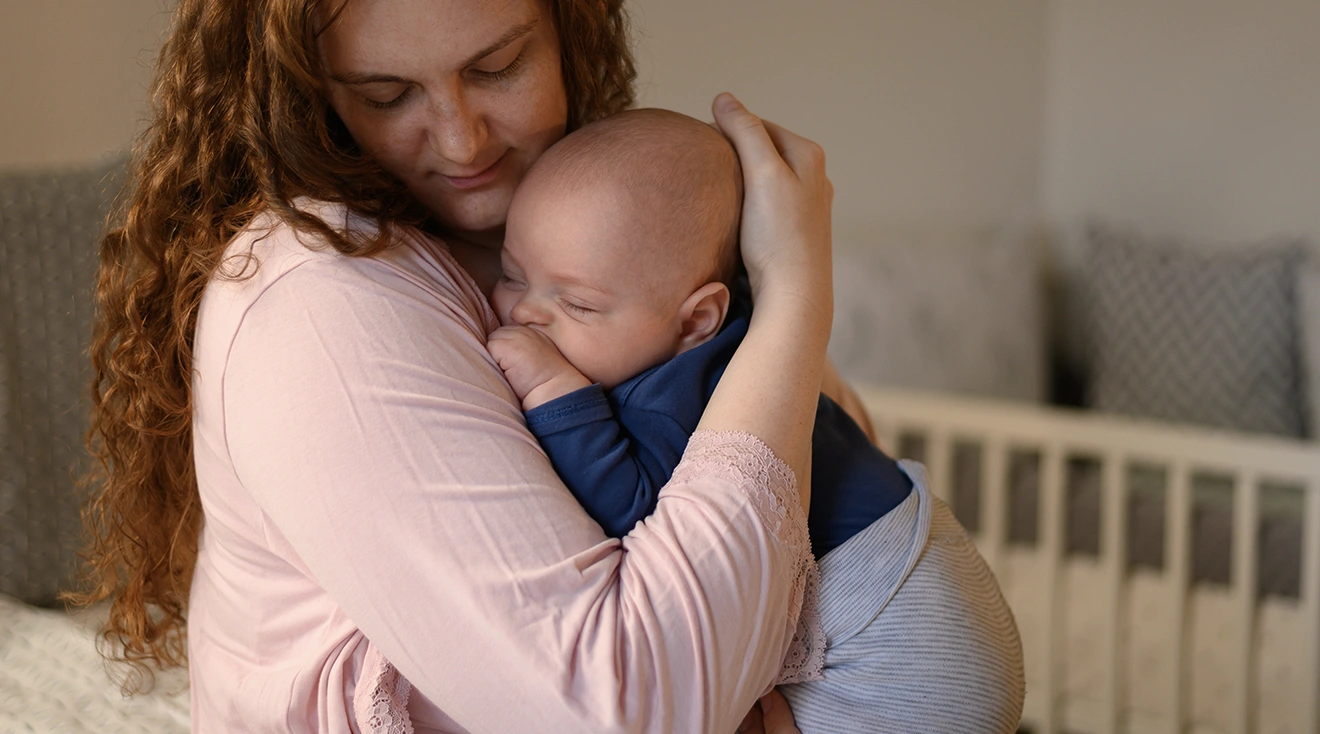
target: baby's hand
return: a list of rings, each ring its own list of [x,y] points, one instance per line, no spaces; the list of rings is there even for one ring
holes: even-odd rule
[[[523,410],[526,411],[593,383],[568,362],[550,339],[539,331],[519,324],[499,327],[489,335],[487,345],[489,351],[505,374],[507,380],[522,403]]]

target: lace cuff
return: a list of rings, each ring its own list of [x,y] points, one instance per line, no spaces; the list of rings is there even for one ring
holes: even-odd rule
[[[369,646],[364,661],[364,669],[355,691],[353,704],[355,717],[359,728],[363,734],[413,734],[414,730],[407,708],[411,685],[374,646]]]
[[[794,561],[788,622],[794,634],[776,684],[821,679],[824,660],[825,636],[817,611],[818,568],[810,549],[806,513],[802,510],[795,473],[754,435],[740,432],[698,430],[691,436],[682,460],[674,471],[671,481],[681,482],[699,478],[720,477],[732,480],[746,493],[760,518],[775,540],[786,546]]]

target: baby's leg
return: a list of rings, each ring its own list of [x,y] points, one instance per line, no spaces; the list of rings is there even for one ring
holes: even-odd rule
[[[1014,620],[988,567],[946,505],[927,492],[923,477],[915,476],[918,487],[910,499],[929,503],[925,513],[900,506],[876,524],[891,520],[890,533],[860,533],[861,545],[835,559],[853,540],[821,560],[821,613],[828,640],[823,680],[782,687],[803,734],[891,733],[1012,734],[1019,724],[1025,688],[1021,646]],[[905,532],[904,523],[919,531],[929,522],[929,532]],[[900,566],[899,559],[915,551],[919,555]],[[875,591],[897,581],[897,591]]]

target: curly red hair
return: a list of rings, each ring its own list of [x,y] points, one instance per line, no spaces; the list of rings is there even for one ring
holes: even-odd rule
[[[87,444],[97,460],[85,517],[90,537],[83,590],[65,597],[80,606],[111,599],[110,616],[100,632],[108,656],[130,663],[126,692],[149,686],[153,670],[186,664],[185,618],[202,517],[193,460],[191,370],[194,329],[203,289],[216,272],[226,243],[263,210],[274,213],[347,255],[370,255],[387,246],[388,224],[418,224],[426,217],[401,184],[361,154],[327,102],[317,55],[317,35],[338,13],[323,17],[317,0],[179,0],[170,35],[159,54],[151,93],[152,120],[133,153],[129,184],[102,244],[97,286],[98,312],[91,353],[94,368],[92,426]],[[561,41],[561,66],[567,94],[569,131],[632,105],[635,74],[622,0],[546,0]],[[300,195],[340,203],[379,224],[379,234],[351,240],[290,205]]]

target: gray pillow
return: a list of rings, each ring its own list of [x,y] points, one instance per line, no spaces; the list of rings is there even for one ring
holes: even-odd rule
[[[89,365],[87,351],[90,340],[97,247],[122,161],[73,170],[0,174],[0,592],[36,604],[54,604],[57,592],[70,587],[83,541],[79,515],[83,495],[76,488],[76,475],[86,468],[83,440],[88,424]]]
[[[1087,299],[1087,346],[1091,372],[1089,402],[1097,409],[1163,420],[1194,423],[1234,430],[1300,436],[1304,433],[1296,282],[1305,251],[1300,242],[1282,241],[1234,250],[1191,248],[1168,242],[1149,242],[1133,232],[1092,223],[1087,232],[1090,248],[1083,277]]]

